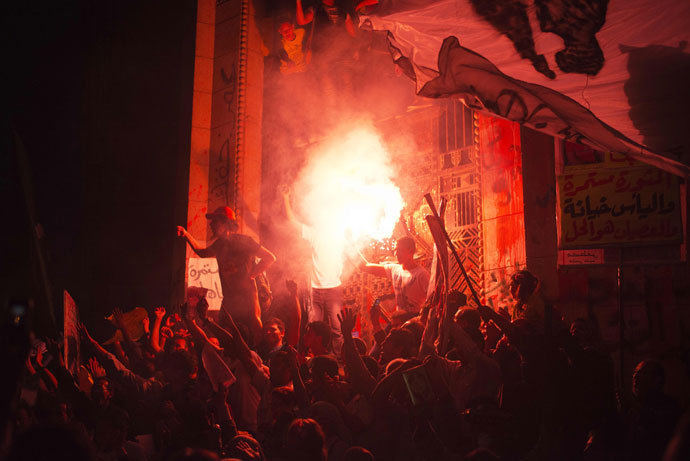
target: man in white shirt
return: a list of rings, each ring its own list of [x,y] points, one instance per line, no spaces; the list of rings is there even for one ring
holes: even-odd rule
[[[279,190],[283,197],[286,215],[289,221],[300,228],[302,237],[309,242],[311,250],[311,308],[308,313],[308,322],[321,321],[326,322],[331,328],[332,336],[330,348],[335,355],[339,355],[343,342],[338,315],[342,312],[343,304],[343,289],[341,280],[343,263],[342,249],[338,246],[333,244],[332,237],[325,232],[320,232],[298,221],[291,208],[289,189],[285,186],[281,186]]]
[[[403,237],[397,240],[396,254],[399,264],[374,264],[367,262],[364,258],[360,268],[364,271],[373,275],[389,278],[392,282],[396,298],[397,310],[413,313],[418,313],[425,302],[430,276],[428,272],[414,260],[416,245],[412,237]]]

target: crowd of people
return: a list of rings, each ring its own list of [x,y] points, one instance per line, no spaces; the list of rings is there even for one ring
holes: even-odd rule
[[[328,317],[302,323],[296,284],[288,281],[285,293],[259,305],[256,278],[275,260],[272,254],[249,237],[239,234],[232,210],[223,207],[208,215],[216,240],[205,249],[183,228],[177,230],[198,254],[217,258],[225,301],[217,313],[209,312],[204,288],[189,287],[186,302],[179,310],[159,307],[143,317],[116,310],[111,318],[117,333],[107,345],[94,339],[85,325],[78,325],[82,367],[65,364],[57,341],[18,336],[20,316],[3,328],[2,341],[8,374],[3,385],[5,435],[0,456],[10,460],[163,460],[167,459],[316,460],[340,461],[420,459],[479,460],[687,460],[688,417],[681,418],[681,407],[664,392],[664,367],[657,361],[645,360],[635,368],[630,396],[616,390],[612,358],[598,346],[596,326],[588,319],[579,319],[566,328],[553,310],[540,299],[538,278],[523,269],[513,276],[510,289],[516,303],[497,312],[486,306],[467,308],[465,296],[458,292],[418,299],[428,275],[414,262],[414,241],[399,239],[397,253],[400,264],[391,267],[362,262],[362,270],[392,279],[398,308],[388,316],[378,304],[356,310],[339,306],[334,326]],[[358,315],[367,315],[375,331],[372,345],[357,336]]]

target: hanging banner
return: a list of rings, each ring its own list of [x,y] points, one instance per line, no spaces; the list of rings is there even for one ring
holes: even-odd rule
[[[223,296],[221,286],[218,270],[218,264],[216,258],[198,258],[190,257],[188,261],[187,287],[201,287],[207,289],[206,299],[209,305],[209,309],[214,310],[219,310],[221,306]]]
[[[609,170],[602,169],[594,171],[558,176],[559,200],[560,248],[572,248],[598,246],[616,246],[630,244],[678,243],[683,241],[678,178],[664,171],[652,167],[644,168]]]
[[[586,0],[575,2],[556,1],[402,0],[382,0],[378,9],[360,17],[360,25],[379,31],[386,31],[393,59],[405,73],[415,80],[418,94],[434,98],[444,97],[461,98],[471,107],[492,113],[535,129],[603,151],[619,152],[682,176],[690,174],[690,144],[687,137],[689,93],[686,88],[690,72],[690,57],[688,53],[690,2],[673,0]]]

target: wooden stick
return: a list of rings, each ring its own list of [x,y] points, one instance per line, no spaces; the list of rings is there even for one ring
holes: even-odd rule
[[[473,298],[477,305],[481,305],[478,295],[470,278],[465,269],[461,259],[458,254],[452,241],[443,224],[441,228],[444,235],[454,257],[460,268],[469,288]],[[441,219],[433,203],[433,199],[428,192],[424,197],[436,218]]]

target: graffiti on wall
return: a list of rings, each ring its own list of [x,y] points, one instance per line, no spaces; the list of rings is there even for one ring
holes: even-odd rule
[[[231,204],[233,200],[235,170],[235,134],[237,75],[234,61],[218,69],[221,87],[214,95],[213,105],[222,106],[225,110],[218,112],[214,111],[213,125],[219,126],[218,130],[214,132],[211,144],[209,180],[209,210],[219,206]]]
[[[519,124],[485,115],[478,114],[479,149],[482,171],[482,219],[484,243],[484,289],[487,304],[495,308],[512,303],[508,287],[509,278],[514,271],[525,265],[526,258],[525,253],[524,218],[522,175],[522,157]]]
[[[491,269],[486,272],[485,281],[485,292],[484,303],[496,310],[503,308],[507,308],[513,305],[514,301],[511,295],[509,286],[512,274],[524,268],[524,264],[516,263],[514,266]]]

